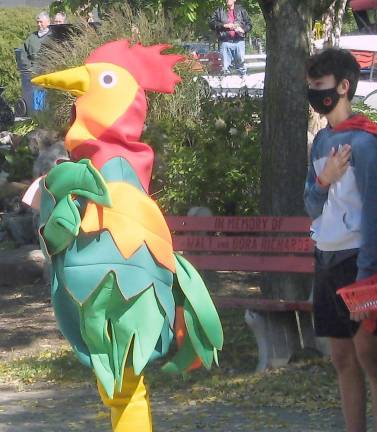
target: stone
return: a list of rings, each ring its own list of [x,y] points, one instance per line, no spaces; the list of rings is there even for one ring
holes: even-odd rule
[[[11,132],[7,131],[3,131],[1,132],[0,133],[0,149],[7,150],[15,149],[21,143],[22,139],[22,135],[15,134]]]
[[[52,168],[56,165],[56,161],[60,159],[67,159],[67,154],[62,141],[57,142],[52,144],[48,149],[41,151],[38,156],[33,165],[33,177],[37,178],[49,172],[51,168]]]
[[[36,129],[28,134],[26,138],[30,149],[32,153],[36,158],[33,165],[33,177],[36,178],[46,174],[51,168],[55,166],[57,160],[62,159],[68,159],[68,154],[64,147],[64,142],[59,137],[58,133],[55,131],[44,129]]]
[[[4,214],[2,223],[3,227],[3,230],[7,231],[12,239],[19,245],[32,244],[36,242],[36,235],[34,227],[33,219],[33,215],[30,211],[30,213],[22,214],[12,213]]]
[[[7,181],[8,176],[9,178],[9,173],[5,172],[7,171],[0,170],[0,187],[2,187]]]
[[[31,284],[38,280],[43,278],[43,274],[45,265],[45,259],[42,252],[33,245],[27,245],[16,249],[0,251],[0,285],[10,285]]]
[[[207,207],[199,206],[195,206],[190,208],[187,214],[187,216],[193,216],[208,217],[213,216],[212,211]]]
[[[0,184],[1,188],[0,193],[0,199],[5,198],[11,196],[21,196],[25,192],[28,187],[28,185],[24,183],[16,182],[12,182],[2,181]],[[1,174],[1,172],[0,171],[0,176],[2,176],[1,178],[3,179],[7,177],[6,173]]]

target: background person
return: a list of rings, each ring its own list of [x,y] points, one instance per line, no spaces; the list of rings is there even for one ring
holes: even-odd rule
[[[44,44],[49,40],[50,32],[49,26],[50,24],[50,18],[47,12],[42,12],[37,15],[36,20],[37,25],[38,29],[34,32],[29,35],[25,41],[22,47],[22,51],[21,56],[22,62],[26,69],[35,71],[36,61],[40,50],[43,44]]]
[[[53,20],[53,24],[56,25],[66,24],[67,22],[67,18],[65,13],[63,12],[57,12]]]
[[[43,109],[45,103],[44,100],[45,94],[44,90],[33,88],[30,81],[32,72],[37,72],[37,62],[40,51],[43,45],[50,41],[51,32],[49,27],[50,23],[50,19],[47,12],[41,12],[36,16],[37,30],[29,35],[23,44],[22,47],[16,50],[17,63],[20,71],[22,90],[23,95],[21,100],[22,104],[19,115],[30,115],[33,111]]]
[[[212,30],[216,31],[219,43],[223,61],[223,72],[226,74],[230,72],[230,67],[233,61],[238,72],[243,76],[247,73],[244,63],[245,55],[245,37],[252,27],[250,19],[245,9],[241,6],[236,4],[236,0],[226,0],[226,7],[220,7],[216,9],[209,22],[209,25]]]

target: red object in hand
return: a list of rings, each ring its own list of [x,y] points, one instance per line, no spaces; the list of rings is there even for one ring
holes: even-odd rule
[[[363,279],[336,291],[341,296],[347,307],[351,313],[367,312],[371,312],[372,318],[369,318],[362,321],[362,325],[366,331],[373,333],[377,326],[377,273],[369,278]]]

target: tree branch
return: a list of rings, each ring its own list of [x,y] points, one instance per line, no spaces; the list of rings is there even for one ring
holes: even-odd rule
[[[317,17],[322,16],[325,12],[335,1],[333,0],[307,0],[308,7],[313,17]]]
[[[308,15],[314,17],[318,17],[322,16],[325,11],[334,3],[337,1],[335,0],[295,0],[295,3],[297,3],[297,7],[307,11]],[[279,0],[257,0],[265,18],[269,16],[275,4]]]

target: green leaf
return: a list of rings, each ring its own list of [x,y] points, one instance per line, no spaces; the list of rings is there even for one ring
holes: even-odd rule
[[[204,283],[202,279],[196,270],[182,255],[175,253],[176,271],[178,282],[187,300],[191,305],[194,312],[203,331],[211,344],[218,349],[221,350],[223,343],[223,333],[220,320],[215,307]]]

